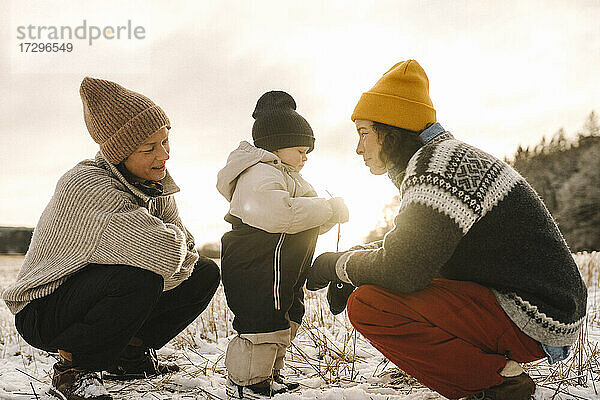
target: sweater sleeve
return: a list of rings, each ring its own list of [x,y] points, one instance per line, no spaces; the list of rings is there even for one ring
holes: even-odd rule
[[[318,197],[293,197],[288,190],[283,173],[276,168],[263,164],[258,164],[250,168],[239,177],[232,199],[230,213],[239,218],[245,223],[271,233],[287,233],[292,234],[323,225],[332,217],[333,211],[326,199]]]
[[[441,268],[450,258],[463,235],[462,231],[454,221],[447,216],[428,206],[417,203],[412,203],[400,210],[395,219],[395,227],[384,236],[383,246],[377,249],[354,250],[345,262],[345,272],[352,283],[357,286],[367,284],[377,285],[392,291],[406,293],[422,290],[439,274]]]
[[[194,266],[198,260],[199,256],[196,247],[194,237],[187,229],[181,220],[175,199],[173,195],[159,199],[164,202],[161,220],[162,219],[165,224],[172,224],[178,227],[184,234],[186,242],[186,255],[182,264],[180,271],[174,275],[169,281],[165,281],[165,287],[168,288],[174,287],[189,277],[193,271]]]

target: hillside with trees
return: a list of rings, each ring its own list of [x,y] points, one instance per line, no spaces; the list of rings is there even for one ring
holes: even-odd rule
[[[33,232],[33,228],[23,227],[0,227],[0,254],[25,254],[29,246]]]
[[[596,113],[592,111],[587,118],[582,128],[574,138],[568,139],[563,129],[558,130],[549,140],[544,137],[537,145],[529,147],[519,146],[512,158],[504,160],[521,173],[538,193],[557,222],[572,252],[600,250],[600,125]],[[384,207],[382,221],[365,237],[365,242],[381,239],[385,233],[391,229],[394,217],[400,203],[399,197],[395,196],[389,204]]]

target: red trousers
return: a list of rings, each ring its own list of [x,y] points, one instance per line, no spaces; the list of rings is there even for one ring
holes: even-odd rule
[[[464,397],[503,383],[503,378],[499,373],[505,366],[508,358],[521,363],[542,359],[545,355],[539,343],[522,332],[504,313],[490,289],[471,282],[457,281],[435,278],[424,290],[408,294],[397,294],[372,285],[360,286],[349,298],[347,308],[349,318],[354,327],[377,349],[397,366],[426,386],[451,399]]]

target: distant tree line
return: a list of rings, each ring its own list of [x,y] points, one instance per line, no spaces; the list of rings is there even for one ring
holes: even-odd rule
[[[559,129],[548,141],[545,136],[538,144],[530,147],[518,147],[512,159],[504,159],[524,176],[544,201],[548,209],[557,222],[572,252],[600,250],[600,125],[597,114],[592,111],[587,118],[582,128],[573,139],[567,138],[564,129]],[[0,227],[0,254],[24,254],[28,250],[33,228]],[[374,229],[363,239],[366,243],[380,239],[393,227],[393,221],[400,204],[400,197],[395,195],[391,202],[384,207],[382,218]],[[220,242],[211,242],[198,247],[200,254],[213,258],[219,258]]]
[[[197,247],[197,249],[199,254],[206,257],[214,259],[219,259],[220,257],[221,247],[220,242],[208,242],[201,245],[203,246]]]
[[[21,227],[0,227],[0,254],[25,254],[27,251],[30,244],[33,233],[33,228]],[[209,242],[197,247],[199,254],[211,258],[216,259],[220,258],[220,242]]]
[[[33,232],[33,228],[17,227],[0,227],[0,254],[25,254],[28,249]]]
[[[600,250],[600,125],[597,114],[592,110],[582,128],[573,139],[567,138],[564,129],[560,129],[548,140],[544,137],[536,145],[529,147],[519,146],[511,159],[504,159],[524,176],[541,197],[558,224],[572,252]],[[384,208],[383,217],[378,224],[365,238],[365,243],[380,239],[393,227],[393,219],[398,209],[400,202],[399,196],[395,196]]]

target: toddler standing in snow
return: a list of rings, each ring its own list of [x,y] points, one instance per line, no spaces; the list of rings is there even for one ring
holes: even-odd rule
[[[255,120],[252,131],[254,146],[244,140],[230,155],[225,166],[218,174],[217,190],[230,202],[230,209],[224,220],[232,224],[232,230],[223,235],[221,257],[222,279],[228,304],[235,316],[233,325],[238,334],[229,344],[225,362],[229,376],[227,391],[229,397],[243,398],[280,393],[296,388],[298,384],[285,381],[281,375],[286,348],[290,346],[304,315],[304,286],[307,270],[311,263],[318,234],[325,232],[335,225],[348,221],[348,210],[341,198],[326,199],[318,197],[314,189],[299,173],[314,147],[314,137],[311,127],[304,118],[295,111],[296,103],[290,95],[281,91],[270,91],[259,98],[253,116]]]

